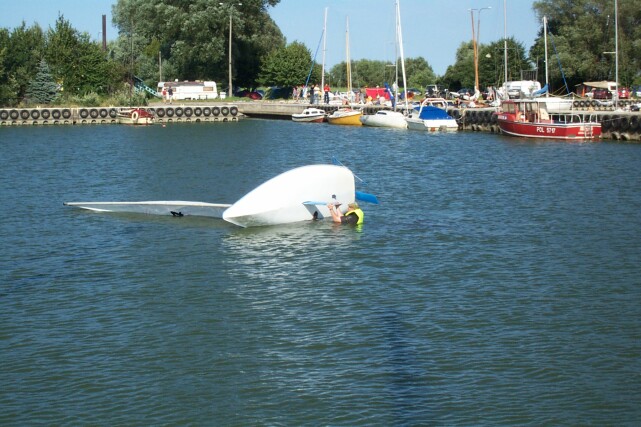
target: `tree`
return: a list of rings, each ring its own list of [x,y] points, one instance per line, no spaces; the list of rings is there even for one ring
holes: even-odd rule
[[[58,88],[49,70],[49,67],[44,59],[40,61],[40,62],[36,76],[30,83],[26,91],[25,95],[30,104],[50,104],[55,100],[58,94]]]
[[[113,74],[112,70],[120,68],[109,62],[105,54],[97,43],[91,42],[90,37],[87,33],[80,33],[72,27],[70,23],[61,14],[57,20],[54,28],[48,31],[45,56],[55,78],[62,86],[65,94],[74,95],[84,95],[91,92],[102,94],[109,93],[114,84],[113,79],[122,77]]]
[[[4,43],[7,33],[4,33],[3,42],[0,46],[0,51],[2,51],[4,74],[0,81],[4,100],[2,101],[6,105],[16,105],[22,100],[29,82],[33,79],[38,69],[38,65],[43,53],[45,42],[44,34],[41,28],[37,25],[27,28],[24,22],[20,26],[14,29],[9,36],[6,44]]]
[[[540,21],[545,15],[548,19],[548,29],[549,37],[548,52],[550,64],[549,69],[553,86],[558,87],[562,84],[560,70],[551,64],[558,62],[553,59],[558,52],[558,59],[571,88],[584,81],[603,80],[615,80],[615,57],[613,53],[615,49],[614,4],[613,0],[540,0],[534,2],[533,7]],[[618,16],[619,54],[619,76],[621,85],[629,85],[641,82],[641,24],[641,2],[630,0],[619,0]],[[542,29],[530,53],[532,58],[539,58],[540,67],[545,66],[542,62],[544,45]]]
[[[277,50],[268,55],[263,64],[258,80],[262,85],[293,86],[305,84],[312,62],[311,52],[301,42],[293,42],[285,47]],[[313,76],[312,81],[320,81],[320,72],[317,76]]]
[[[363,59],[353,62],[352,68],[353,78],[353,87],[373,87],[377,85],[381,86],[386,82],[390,83],[394,81],[395,78],[394,71],[395,66],[384,61]]]
[[[231,17],[233,27],[232,44],[234,83],[241,85],[253,85],[257,78],[263,60],[272,50],[285,46],[284,37],[267,12],[267,7],[277,5],[280,0],[249,0],[237,1],[225,0],[221,2],[208,0],[179,1],[175,0],[119,0],[112,8],[114,24],[119,28],[121,43],[134,45],[133,54],[135,64],[144,64],[148,62],[157,62],[159,53],[165,63],[164,67],[174,74],[162,73],[165,80],[219,80],[228,75],[228,64],[229,22]],[[157,81],[157,73],[140,75],[145,81]],[[138,71],[148,72],[152,67],[142,65]],[[154,42],[155,50],[149,48]]]
[[[436,76],[432,68],[426,60],[422,56],[417,58],[409,58],[405,60],[407,81],[408,87],[414,87],[422,89],[428,84],[432,84],[436,82]]]
[[[10,35],[8,29],[0,29],[0,106],[12,106],[16,104],[18,96],[17,93],[19,88],[15,79],[10,73],[9,62],[9,57]]]
[[[455,64],[448,66],[445,75],[438,81],[441,85],[454,91],[464,88],[473,88],[475,83],[475,73],[473,56],[472,41],[462,43],[457,50]],[[504,39],[488,45],[479,44],[479,84],[482,89],[488,86],[500,86],[504,79],[504,60],[505,56]],[[509,38],[507,42],[508,50],[508,80],[521,80],[521,72],[533,68],[528,60],[523,44],[518,42],[513,38]]]

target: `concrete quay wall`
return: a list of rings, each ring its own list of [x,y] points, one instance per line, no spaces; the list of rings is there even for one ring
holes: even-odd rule
[[[218,104],[212,105],[171,105],[173,104],[135,107],[74,107],[16,108],[0,109],[0,126],[54,125],[110,124],[119,124],[118,114],[136,107],[146,109],[155,114],[157,123],[186,122],[219,122],[238,121],[242,116],[237,106],[229,104]]]

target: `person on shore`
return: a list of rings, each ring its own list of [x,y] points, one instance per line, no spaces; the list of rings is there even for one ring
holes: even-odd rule
[[[329,104],[329,97],[330,87],[328,83],[325,83],[324,88],[324,102],[325,104]]]
[[[169,104],[172,104],[173,94],[173,90],[172,86],[169,86],[168,91],[168,96]]]
[[[363,223],[364,218],[364,214],[357,203],[353,202],[348,204],[348,210],[343,216],[335,203],[331,203],[327,205],[329,209],[331,215],[334,222],[344,224],[359,225]]]
[[[162,95],[163,103],[166,103],[167,101],[167,92],[166,88],[163,87],[162,91]]]
[[[315,96],[314,91],[315,89],[313,83],[309,88],[310,100],[310,104],[314,104],[315,102]]]

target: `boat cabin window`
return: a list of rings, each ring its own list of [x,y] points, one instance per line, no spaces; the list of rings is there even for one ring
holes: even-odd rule
[[[549,120],[549,114],[547,110],[547,108],[545,104],[541,103],[539,106],[540,119],[543,120]]]
[[[503,106],[504,108],[504,112],[510,114],[514,114],[516,111],[515,106],[516,105],[511,103],[507,103]]]

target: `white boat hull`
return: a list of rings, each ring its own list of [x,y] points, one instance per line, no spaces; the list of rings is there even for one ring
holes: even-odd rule
[[[345,207],[355,199],[355,186],[353,173],[348,169],[342,166],[328,165],[309,165],[288,171],[271,179],[244,196],[223,213],[223,219],[227,221],[243,227],[272,225],[302,221],[313,219],[316,211],[318,219],[331,216],[326,204],[332,202],[332,196],[336,194],[336,198]]]
[[[292,114],[292,120],[296,122],[304,122],[321,123],[325,120],[327,115],[325,111],[315,108],[307,108],[301,113]]]
[[[407,128],[407,123],[403,114],[399,112],[382,110],[373,115],[364,115],[360,117],[361,123],[366,126],[381,127],[385,127],[405,129]]]
[[[445,119],[439,120],[424,120],[416,118],[407,118],[406,120],[409,129],[413,130],[426,131],[458,131],[458,125],[455,119],[449,120]]]
[[[345,212],[348,204],[354,202],[356,197],[354,175],[347,167],[321,164],[300,167],[281,174],[267,181],[245,195],[234,204],[222,204],[202,202],[182,201],[97,202],[67,202],[63,205],[99,212],[112,212],[183,216],[199,216],[219,218],[242,227],[274,225],[331,217],[327,204],[337,202],[342,205],[341,211]],[[376,199],[373,195],[364,194],[363,197]]]
[[[138,213],[158,215],[171,215],[173,212],[188,216],[200,216],[218,218],[222,218],[224,211],[232,205],[228,204],[218,204],[202,202],[184,201],[136,201],[132,202],[65,202],[64,206],[71,206],[94,211],[99,212]]]
[[[565,113],[570,112],[573,108],[573,100],[564,98],[552,97],[542,97],[537,99],[537,101],[545,103],[547,108],[548,113]]]

